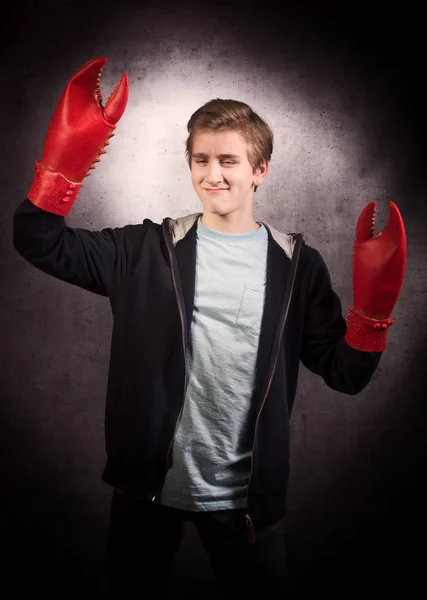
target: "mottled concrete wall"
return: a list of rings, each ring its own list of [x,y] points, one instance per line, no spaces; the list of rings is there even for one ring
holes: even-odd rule
[[[184,153],[187,119],[201,104],[215,97],[239,99],[251,105],[271,125],[276,139],[269,174],[254,198],[255,219],[266,220],[282,231],[304,231],[307,242],[322,252],[345,313],[351,301],[351,255],[357,217],[371,199],[378,199],[378,229],[386,224],[388,200],[396,201],[405,222],[408,240],[408,268],[401,295],[393,314],[396,321],[389,334],[388,348],[369,387],[357,397],[346,397],[327,388],[323,381],[302,367],[292,423],[292,468],[287,529],[290,552],[298,572],[321,572],[327,561],[336,560],[339,547],[354,560],[352,539],[364,531],[383,552],[393,537],[388,526],[378,524],[378,515],[404,501],[411,505],[404,488],[415,488],[415,463],[423,460],[423,411],[418,401],[425,394],[426,274],[425,179],[418,163],[422,122],[417,117],[418,103],[409,99],[405,76],[416,57],[396,67],[395,59],[405,48],[380,51],[387,40],[373,47],[373,27],[355,18],[352,38],[347,18],[334,14],[305,16],[291,9],[284,11],[265,5],[183,2],[119,3],[115,6],[72,2],[27,2],[11,18],[3,61],[1,194],[2,356],[1,436],[4,442],[3,466],[10,491],[24,493],[12,495],[10,522],[23,521],[51,543],[66,557],[80,556],[80,576],[96,584],[96,569],[106,537],[110,491],[99,479],[104,463],[103,418],[112,320],[108,301],[38,272],[15,252],[12,245],[12,214],[31,186],[35,158],[40,159],[51,116],[67,79],[83,64],[97,56],[108,57],[100,84],[106,100],[124,71],[129,75],[131,97],[106,154],[86,183],[67,220],[68,226],[95,229],[141,222],[146,216],[155,221],[202,210],[194,191]],[[210,566],[190,528],[177,563],[177,572],[211,578]],[[24,555],[37,551],[38,543],[29,537]],[[22,549],[12,543],[11,555],[22,561]]]

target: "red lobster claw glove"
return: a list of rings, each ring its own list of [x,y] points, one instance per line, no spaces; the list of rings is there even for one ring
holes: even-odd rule
[[[67,216],[83,185],[82,181],[100,160],[100,156],[106,153],[105,146],[109,145],[109,138],[115,136],[113,132],[126,107],[129,91],[128,79],[125,73],[103,108],[102,103],[102,96],[100,88],[100,77],[106,58],[95,58],[83,66],[71,77],[62,94],[54,112],[46,137],[41,161],[35,163],[35,175],[27,197],[35,205],[49,212],[62,216]]]
[[[353,249],[353,294],[354,304],[350,307],[347,321],[348,329],[344,339],[349,345],[358,350],[369,352],[385,351],[388,327],[395,322],[390,317],[398,298],[403,281],[406,264],[406,235],[401,214],[394,202],[389,202],[389,217],[387,225],[376,235],[374,235],[375,223],[376,201],[372,201],[364,208],[357,223],[356,238]]]

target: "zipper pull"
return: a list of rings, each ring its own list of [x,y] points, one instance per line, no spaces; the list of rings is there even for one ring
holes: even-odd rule
[[[249,514],[246,514],[245,516],[247,531],[247,536],[249,543],[254,543],[255,541],[255,534],[254,527],[253,523]]]

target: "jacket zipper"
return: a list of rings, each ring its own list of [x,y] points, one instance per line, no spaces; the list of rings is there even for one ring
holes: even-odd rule
[[[165,241],[167,246],[170,258],[171,265],[171,269],[175,292],[176,296],[181,319],[182,327],[182,337],[184,356],[185,369],[184,392],[183,401],[176,421],[175,426],[174,434],[169,447],[166,457],[165,466],[165,470],[162,482],[160,486],[155,493],[151,501],[153,502],[162,488],[167,474],[167,469],[166,469],[170,452],[174,441],[175,440],[178,424],[180,420],[185,402],[186,389],[187,385],[187,366],[186,353],[184,333],[184,321],[179,300],[176,286],[176,282],[174,273],[172,255],[165,234],[164,235]],[[163,224],[163,232],[165,226]]]
[[[269,391],[276,367],[279,353],[277,352],[276,357],[266,392],[256,419],[254,438],[251,455],[251,468],[247,491],[247,503],[248,511],[245,515],[246,526],[247,530],[247,538],[249,543],[255,543],[255,530],[249,510],[249,497],[251,480],[253,475],[254,459],[254,450],[256,442],[256,436],[259,419],[267,396]],[[279,348],[280,346],[280,341],[282,337],[287,318],[296,276],[298,260],[299,260],[299,255],[301,243],[298,248],[298,254],[296,258],[296,264],[294,270],[290,293],[287,305],[284,319],[279,338]]]

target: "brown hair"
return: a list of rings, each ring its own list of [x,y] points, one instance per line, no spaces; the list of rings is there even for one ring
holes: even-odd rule
[[[191,159],[194,135],[202,130],[215,131],[227,130],[239,132],[249,145],[248,152],[248,160],[253,169],[253,174],[266,161],[270,161],[273,149],[273,132],[267,123],[246,104],[237,100],[216,98],[206,103],[192,114],[187,124],[189,135],[186,141],[186,152],[187,160],[191,171]],[[258,190],[256,185],[254,191]]]

